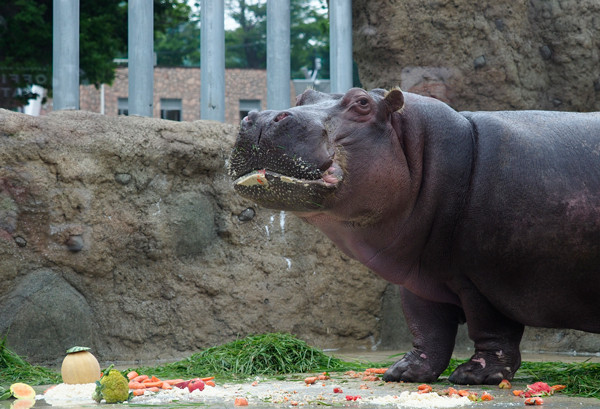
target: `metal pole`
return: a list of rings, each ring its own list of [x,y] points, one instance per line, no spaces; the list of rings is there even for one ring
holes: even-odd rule
[[[224,28],[224,2],[221,0],[202,0],[201,5],[201,118],[210,120],[225,122],[225,51]]]
[[[290,0],[267,0],[267,108],[279,110],[290,108]]]
[[[329,7],[330,29],[330,63],[331,91],[334,93],[344,93],[352,87],[353,81],[352,73],[353,69],[352,48],[352,0],[329,0]]]
[[[52,79],[53,93],[53,110],[72,109],[79,109],[79,0],[53,0],[53,75]]]
[[[153,1],[149,0],[128,0],[128,78],[129,84],[128,107],[129,115],[136,115],[153,117],[153,76],[154,66],[153,43]]]

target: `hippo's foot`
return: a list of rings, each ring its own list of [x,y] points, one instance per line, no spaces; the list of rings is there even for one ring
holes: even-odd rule
[[[435,363],[427,359],[426,355],[415,350],[413,350],[405,354],[403,358],[393,364],[383,375],[383,380],[387,382],[398,382],[402,381],[409,382],[432,382],[436,380],[441,372],[445,369],[445,364],[441,364],[442,368],[440,370],[439,365],[431,366]]]
[[[469,361],[459,366],[449,377],[449,381],[455,384],[465,384],[476,385],[480,384],[497,385],[504,379],[511,380],[519,367],[521,362],[520,354],[518,351],[509,355],[504,353],[501,349],[493,352],[489,351],[478,351],[473,355]]]

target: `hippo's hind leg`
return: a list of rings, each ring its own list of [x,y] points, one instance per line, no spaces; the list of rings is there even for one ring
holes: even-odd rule
[[[432,302],[419,297],[402,287],[401,294],[403,310],[408,327],[413,336],[413,349],[389,368],[383,376],[384,381],[430,382],[435,381],[442,372],[446,369],[453,351],[458,324],[463,320],[463,314],[460,308],[451,304]]]
[[[493,307],[490,303],[476,288],[470,281],[465,280],[461,284],[458,292],[466,317],[468,327],[469,337],[474,341],[475,353],[467,362],[459,366],[449,377],[449,381],[458,384],[498,384],[504,379],[511,380],[520,366],[521,360],[519,345],[524,331],[523,325],[508,318]]]

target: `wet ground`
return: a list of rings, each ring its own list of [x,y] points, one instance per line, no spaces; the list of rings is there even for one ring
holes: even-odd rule
[[[314,385],[307,386],[304,381],[305,376],[317,374],[301,374],[287,377],[283,380],[255,378],[243,383],[217,384],[216,388],[206,386],[204,391],[191,398],[187,396],[180,398],[172,396],[156,395],[152,398],[134,399],[130,404],[119,404],[107,406],[112,409],[122,409],[128,407],[140,407],[173,408],[195,406],[211,408],[234,408],[235,397],[245,397],[252,408],[280,408],[332,406],[337,407],[371,409],[404,408],[419,407],[440,408],[450,402],[437,400],[425,403],[411,398],[403,403],[393,397],[401,396],[402,392],[417,392],[418,384],[402,383],[386,383],[379,381],[366,381],[340,373],[334,373],[329,380],[317,381]],[[480,396],[486,391],[494,397],[493,401],[481,402],[469,402],[464,408],[511,408],[526,407],[524,399],[513,395],[511,390],[502,390],[494,386],[462,387],[456,389],[466,389]],[[558,392],[554,396],[544,397],[543,408],[592,409],[600,409],[600,399],[574,398],[563,396]],[[394,359],[394,352],[373,352],[367,351],[346,353],[337,351],[334,355],[348,361],[355,360],[374,362],[388,362]],[[525,354],[524,360],[535,361],[583,361],[600,362],[600,356],[533,355]],[[91,401],[72,404],[61,402],[51,404],[42,399],[36,401],[34,408],[86,408],[102,406]],[[453,385],[447,383],[432,384],[434,391],[441,391]],[[0,401],[0,409],[10,409],[15,400]],[[516,380],[513,384],[513,389],[525,389],[526,385]],[[346,396],[361,396],[355,401],[348,401]],[[47,387],[36,387],[37,393],[42,393]],[[342,389],[341,393],[334,392],[335,388]],[[175,397],[178,401],[172,402]]]

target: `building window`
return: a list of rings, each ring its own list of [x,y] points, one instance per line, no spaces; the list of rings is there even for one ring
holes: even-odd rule
[[[239,106],[240,120],[247,116],[249,112],[253,110],[257,110],[257,111],[261,110],[261,102],[260,100],[248,99],[240,99],[239,102]]]
[[[176,121],[181,121],[182,115],[182,103],[181,99],[170,99],[164,98],[160,100],[161,108],[160,114],[162,119],[166,119]]]
[[[118,100],[118,115],[128,115],[128,98],[123,98],[119,97]]]

